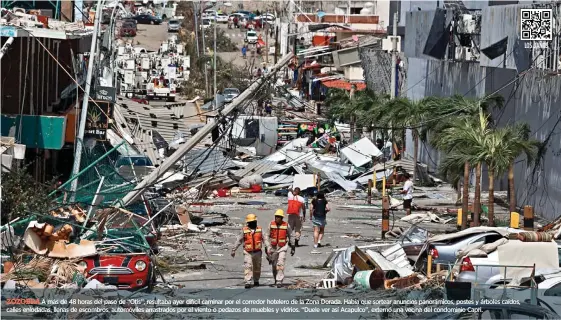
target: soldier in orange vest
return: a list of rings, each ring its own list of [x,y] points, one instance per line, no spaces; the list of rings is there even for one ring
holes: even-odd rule
[[[262,247],[263,242],[264,239],[261,227],[257,226],[257,218],[255,214],[248,214],[246,217],[247,226],[243,227],[243,232],[239,237],[234,248],[233,248],[230,255],[235,258],[235,252],[243,242],[244,248],[244,272],[245,288],[251,288],[253,279],[253,286],[259,286],[259,281],[261,273]]]
[[[291,255],[293,256],[295,252],[295,247],[293,241],[294,237],[291,233],[291,229],[289,229],[288,223],[283,221],[284,216],[284,212],[282,209],[278,209],[275,213],[275,219],[270,223],[268,233],[265,234],[265,241],[267,249],[267,255],[272,265],[273,276],[275,279],[275,284],[278,288],[282,288],[282,282],[284,278],[284,271],[286,255],[289,245],[291,248]]]

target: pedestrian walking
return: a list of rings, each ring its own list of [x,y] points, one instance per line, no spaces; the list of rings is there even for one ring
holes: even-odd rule
[[[289,246],[291,249],[290,255],[293,256],[295,252],[295,246],[293,241],[294,237],[293,233],[291,233],[287,222],[283,221],[284,215],[284,211],[281,209],[276,210],[274,220],[270,223],[268,233],[265,234],[265,241],[267,249],[267,255],[269,262],[272,266],[272,270],[274,279],[274,285],[281,289],[284,276],[284,274],[286,255]]]
[[[244,59],[246,59],[247,51],[247,47],[245,44],[242,48],[242,55]]]
[[[260,67],[257,71],[257,76],[259,79],[262,75],[262,71]]]
[[[402,190],[400,193],[404,195],[403,198],[404,202],[403,203],[403,207],[406,212],[407,216],[411,214],[411,209],[413,197],[413,191],[414,187],[413,186],[413,182],[409,173],[405,172],[403,176],[407,179],[405,182]]]
[[[239,20],[237,16],[236,15],[233,19],[233,23],[235,28],[239,28]]]
[[[318,192],[317,197],[312,200],[310,214],[312,218],[312,222],[314,230],[314,248],[321,247],[321,241],[323,237],[325,229],[326,223],[326,216],[330,209],[327,201],[323,192]]]
[[[295,247],[299,246],[299,242],[301,235],[302,224],[305,220],[305,199],[300,195],[300,189],[298,187],[288,193],[288,207],[287,211],[288,217],[288,221],[290,232],[294,232],[295,236]]]
[[[243,242],[244,248],[244,274],[245,288],[251,288],[253,280],[253,286],[259,286],[259,281],[261,273],[262,250],[263,236],[262,230],[257,223],[257,218],[255,214],[248,214],[246,217],[246,226],[242,228],[242,233],[238,238],[235,246],[231,252],[231,256],[235,257],[236,251]]]

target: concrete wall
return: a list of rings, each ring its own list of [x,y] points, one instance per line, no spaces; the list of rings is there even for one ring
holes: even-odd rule
[[[416,100],[426,96],[449,96],[456,93],[470,97],[482,97],[495,92],[504,96],[506,104],[504,110],[494,112],[492,116],[500,127],[508,123],[523,121],[531,126],[533,137],[541,141],[548,141],[547,148],[540,167],[528,167],[524,156],[518,159],[515,168],[515,182],[518,205],[533,205],[538,213],[549,219],[557,217],[561,208],[561,140],[558,135],[561,130],[561,76],[554,74],[548,74],[538,70],[532,70],[515,82],[516,70],[481,66],[479,63],[467,62],[460,63],[434,60],[416,56],[416,52],[420,48],[411,48],[407,46],[418,45],[421,41],[407,41],[406,52],[415,54],[408,58],[407,85],[402,93],[409,98]],[[443,156],[429,145],[425,146],[421,143],[419,160],[428,165],[431,171],[435,172]],[[417,23],[407,24],[406,33],[414,32],[408,28],[420,29],[425,26],[422,19],[417,19]],[[507,190],[506,175],[497,180],[495,186],[496,190]],[[409,131],[406,141],[407,147],[406,152],[412,156],[412,139]],[[482,187],[487,188],[486,168],[483,170]],[[485,30],[486,26],[494,24],[484,24],[482,34],[489,33],[488,39],[495,38],[488,32],[499,32]],[[511,8],[505,8],[504,14],[510,12]],[[428,14],[423,13],[417,17],[423,17]],[[494,61],[485,63],[493,65]],[[365,79],[369,80],[368,72]]]

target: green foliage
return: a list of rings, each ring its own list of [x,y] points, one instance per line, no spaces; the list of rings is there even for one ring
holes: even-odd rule
[[[2,224],[7,223],[18,217],[24,217],[28,215],[32,212],[46,213],[52,206],[48,194],[54,189],[55,183],[54,179],[50,183],[42,184],[35,181],[34,177],[29,174],[25,168],[17,168],[7,172],[2,172],[1,176],[2,184],[1,212],[2,210],[1,220]]]

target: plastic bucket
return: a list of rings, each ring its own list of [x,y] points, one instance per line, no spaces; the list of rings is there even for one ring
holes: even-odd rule
[[[354,282],[360,287],[366,289],[376,289],[382,286],[384,282],[384,272],[380,270],[371,270],[367,271],[360,271],[355,274],[354,278]]]

